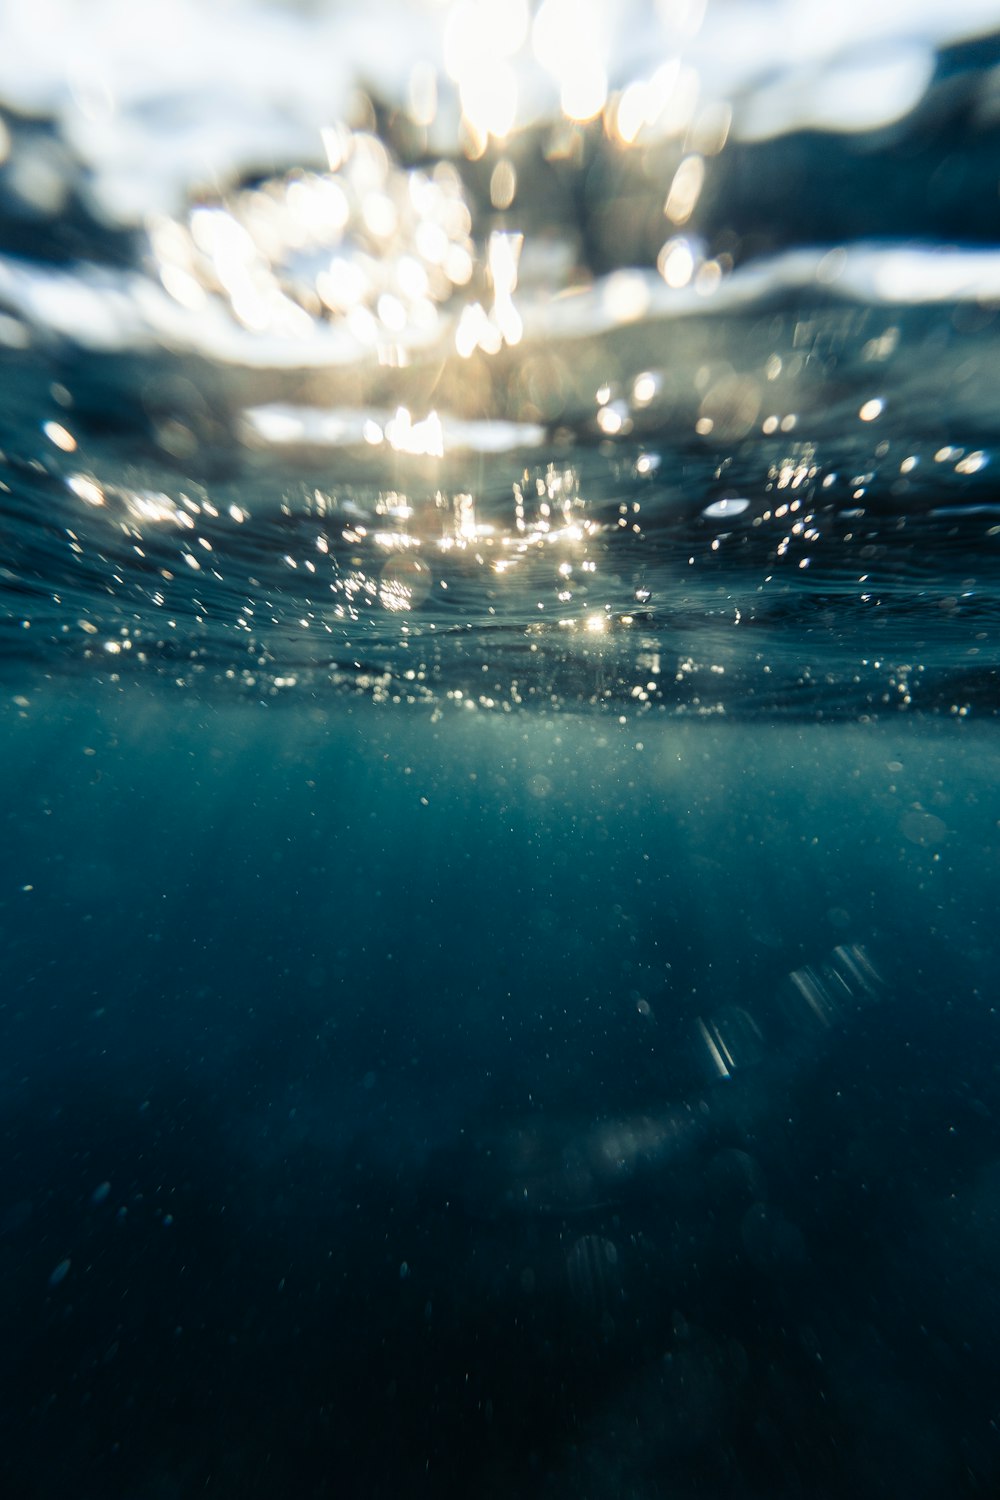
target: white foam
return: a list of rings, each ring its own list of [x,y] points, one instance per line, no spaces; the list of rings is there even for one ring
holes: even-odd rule
[[[359,342],[342,322],[316,321],[304,337],[252,332],[236,323],[219,302],[196,311],[178,304],[157,282],[138,273],[83,267],[70,272],[0,256],[0,299],[37,334],[68,339],[84,347],[107,352],[158,347],[258,369],[343,368],[372,362],[372,348]],[[1000,250],[909,248],[871,244],[839,251],[835,264],[826,249],[801,249],[751,263],[722,280],[709,298],[690,286],[675,291],[654,272],[637,269],[629,273],[643,289],[644,321],[729,314],[777,295],[833,294],[876,305],[927,305],[1000,300]],[[561,295],[559,286],[535,287],[518,300],[524,335],[512,358],[525,359],[551,340],[594,337],[621,325],[618,296],[608,294],[607,278],[572,296]],[[457,303],[431,332],[407,331],[412,354],[453,358]]]
[[[246,409],[243,414],[244,431],[249,440],[268,447],[318,447],[335,448],[387,443],[398,451],[427,456],[440,456],[454,452],[497,454],[537,446],[545,440],[546,429],[537,423],[496,420],[466,420],[433,412],[416,422],[405,409],[390,410],[375,408],[317,408],[291,404],[271,403]]]

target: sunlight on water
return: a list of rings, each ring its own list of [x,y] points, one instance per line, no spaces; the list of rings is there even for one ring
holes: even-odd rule
[[[610,7],[469,0],[401,7],[150,6],[138,26],[105,5],[107,26],[51,0],[44,45],[32,6],[12,6],[8,25],[30,67],[0,62],[0,353],[13,377],[2,437],[7,489],[19,507],[9,559],[5,634],[36,659],[144,670],[269,693],[293,683],[509,709],[531,698],[629,711],[786,712],[983,711],[995,655],[994,369],[1000,262],[980,200],[995,187],[962,167],[949,143],[965,129],[973,157],[996,128],[988,14],[980,4],[883,10],[675,1]],[[868,208],[864,221],[831,220],[824,204],[846,170]],[[924,194],[918,152],[936,120],[934,190]],[[923,616],[969,635],[959,673],[951,635],[923,630]],[[811,142],[815,182],[795,163]]]

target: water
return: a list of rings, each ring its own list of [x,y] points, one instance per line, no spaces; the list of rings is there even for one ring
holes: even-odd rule
[[[0,766],[4,769],[0,1026],[0,1472],[12,1497],[528,1496],[541,1500],[986,1495],[1000,1482],[996,918],[1000,801],[995,740],[1000,613],[997,418],[996,17],[987,6],[821,9],[808,5],[498,6],[160,7],[10,7],[0,57]]]

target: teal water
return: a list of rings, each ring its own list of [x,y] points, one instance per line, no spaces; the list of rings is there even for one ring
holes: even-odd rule
[[[134,22],[100,0],[86,18],[55,0],[0,18],[0,1489],[14,1500],[262,1500],[478,1496],[488,1500],[926,1500],[993,1495],[1000,1484],[1000,1134],[997,1121],[1000,548],[995,381],[1000,290],[995,17],[975,0],[884,14],[861,5],[561,5],[148,5]]]
[[[992,730],[962,721],[855,726],[624,725],[581,717],[451,715],[434,725],[424,708],[227,705],[143,686],[37,685],[6,711],[3,1070],[6,1463],[14,1493],[183,1494],[207,1482],[224,1494],[332,1493],[342,1466],[373,1492],[702,1493],[884,1493],[903,1476],[914,1495],[991,1482],[995,1335],[994,889],[1000,820]]]

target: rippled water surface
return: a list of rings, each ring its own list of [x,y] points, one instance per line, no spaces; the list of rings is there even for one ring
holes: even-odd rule
[[[996,372],[1000,365],[1000,18],[989,4],[629,3],[115,4],[49,0],[0,15],[0,930],[0,1475],[16,1499],[456,1495],[646,1500],[985,1496],[1000,1485],[1000,1188],[996,1046],[1000,552]]]

